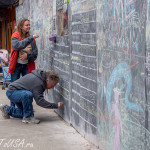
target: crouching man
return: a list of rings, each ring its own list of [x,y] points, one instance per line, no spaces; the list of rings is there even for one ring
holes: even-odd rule
[[[23,118],[22,121],[24,123],[40,123],[40,120],[34,118],[33,105],[32,106],[33,99],[33,97],[36,103],[36,104],[44,108],[56,109],[62,107],[63,103],[64,102],[52,103],[51,103],[45,100],[43,94],[45,90],[46,89],[50,89],[54,87],[58,82],[59,80],[59,76],[54,72],[46,72],[39,70],[33,70],[31,74],[27,74],[27,75],[17,80],[9,85],[6,94],[10,101],[14,103],[16,106],[17,107],[0,104],[0,109],[2,112],[3,117],[6,119],[10,118],[10,116],[14,118]]]

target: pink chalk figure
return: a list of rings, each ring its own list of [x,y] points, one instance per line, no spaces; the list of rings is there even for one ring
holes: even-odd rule
[[[120,150],[120,129],[122,134],[123,134],[123,130],[122,125],[121,118],[118,107],[119,100],[119,96],[121,92],[120,89],[115,88],[114,91],[114,96],[115,102],[112,106],[111,115],[110,117],[112,121],[112,115],[114,112],[114,119],[113,119],[115,126],[115,132],[114,141],[113,150]]]

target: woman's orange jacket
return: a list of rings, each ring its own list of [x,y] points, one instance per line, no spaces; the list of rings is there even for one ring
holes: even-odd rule
[[[34,46],[34,52],[33,54],[29,55],[31,54],[27,54],[27,57],[30,58],[28,63],[28,73],[31,73],[33,69],[34,71],[35,69],[35,64],[34,60],[37,58],[38,52],[35,41],[33,38],[33,36],[30,36],[29,38],[31,43],[32,49],[33,51],[33,44]],[[14,73],[17,62],[18,56],[18,52],[19,52],[18,50],[14,50],[12,44],[11,47],[11,54],[9,66],[8,73],[12,74]],[[21,41],[21,37],[19,33],[20,32],[14,32],[12,35],[11,39],[16,39],[13,41],[17,42],[16,41],[18,42],[18,40]],[[28,43],[29,45],[29,39],[26,45],[26,47]],[[34,53],[34,57],[33,56]],[[30,56],[32,55],[32,57]],[[35,42],[32,42],[33,41]]]

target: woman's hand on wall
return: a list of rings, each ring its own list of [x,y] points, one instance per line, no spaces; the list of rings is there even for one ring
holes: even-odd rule
[[[39,37],[39,35],[33,35],[34,40],[35,39]]]

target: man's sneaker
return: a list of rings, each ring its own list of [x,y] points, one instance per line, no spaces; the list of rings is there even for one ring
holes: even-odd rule
[[[30,117],[31,121],[31,123],[39,124],[40,122],[40,120],[33,117]]]
[[[10,119],[10,116],[6,113],[6,109],[7,105],[5,105],[1,104],[0,107],[1,112],[2,110],[2,115],[4,119]]]
[[[29,117],[27,118],[23,118],[22,122],[25,123],[32,123],[39,124],[40,122],[41,121],[33,117]]]

